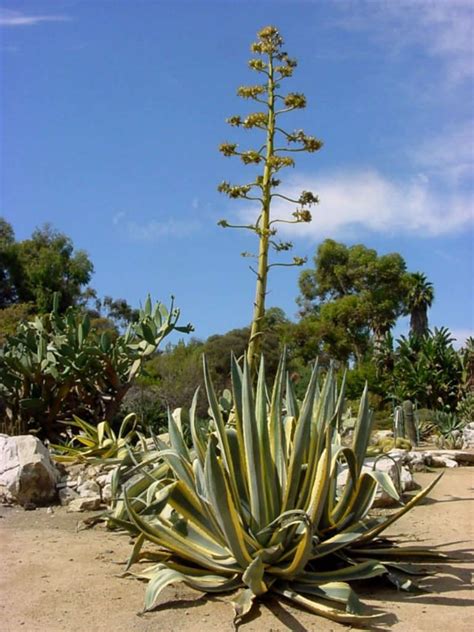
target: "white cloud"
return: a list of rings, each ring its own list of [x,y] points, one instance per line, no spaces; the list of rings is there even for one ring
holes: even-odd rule
[[[351,2],[340,2],[335,5],[341,10],[341,17],[335,21],[336,25],[346,30],[366,31],[370,38],[396,55],[408,48],[420,50],[442,63],[447,78],[452,84],[474,76],[473,56],[474,52],[474,5],[472,0],[398,0],[394,2],[376,2],[366,0],[356,4]]]
[[[346,170],[314,177],[310,175],[295,177],[282,186],[280,192],[291,198],[298,198],[302,190],[314,191],[320,198],[320,204],[312,207],[313,220],[310,224],[280,225],[281,233],[295,237],[302,237],[317,241],[327,237],[352,237],[365,231],[389,234],[409,234],[420,238],[444,235],[460,231],[472,222],[472,199],[466,194],[457,192],[441,193],[424,174],[416,175],[406,181],[401,181],[385,176],[374,168]],[[289,219],[296,206],[275,197],[272,217]],[[253,210],[246,209],[241,217],[245,222],[256,216]]]
[[[134,221],[123,221],[125,217],[125,213],[119,213],[114,219],[116,225],[120,224],[128,237],[133,241],[152,243],[168,237],[179,238],[185,237],[199,230],[200,226],[199,222],[192,220],[177,220],[170,218],[162,221],[152,220],[142,223]]]
[[[61,22],[70,21],[71,17],[60,15],[36,15],[26,14],[16,11],[0,9],[0,26],[11,27],[36,25],[40,23],[49,22]]]
[[[465,345],[466,340],[470,337],[474,337],[474,329],[456,329],[450,330],[451,336],[455,339],[454,346],[457,350],[461,348]]]
[[[470,120],[455,125],[444,131],[437,134],[421,143],[409,156],[413,163],[439,178],[446,181],[451,185],[456,186],[469,181],[474,173],[474,121]]]
[[[114,215],[112,219],[112,223],[115,225],[117,225],[126,217],[126,213],[124,211],[120,211]]]

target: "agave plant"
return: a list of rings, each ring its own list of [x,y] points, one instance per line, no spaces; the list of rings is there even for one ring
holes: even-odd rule
[[[462,447],[463,440],[462,435],[462,430],[466,424],[455,414],[444,411],[436,411],[434,418],[435,431],[438,433],[437,442],[440,447],[454,449]]]
[[[139,436],[136,430],[136,413],[131,413],[124,418],[117,435],[108,422],[104,420],[95,426],[75,416],[72,421],[64,422],[69,426],[80,429],[78,434],[73,434],[67,444],[63,445],[51,444],[51,448],[60,454],[53,454],[53,458],[58,462],[67,463],[79,461],[95,461],[114,460],[118,462],[122,461],[128,453],[128,448]]]
[[[130,520],[125,501],[124,495],[128,494],[128,503],[136,513],[146,512],[151,513],[155,511],[155,491],[170,477],[170,469],[161,456],[161,451],[168,447],[160,438],[150,431],[150,437],[146,439],[140,435],[140,449],[134,450],[128,449],[127,453],[113,473],[111,483],[111,505],[108,512],[103,516],[109,529],[126,529],[134,535],[139,535],[139,531]],[[160,503],[156,506],[161,510],[162,506]],[[95,524],[96,520],[92,520],[90,524]]]
[[[138,537],[128,564],[145,557],[154,563],[137,573],[126,573],[149,581],[145,597],[145,610],[152,610],[160,593],[169,584],[180,582],[204,592],[226,592],[241,589],[233,603],[237,620],[249,612],[257,597],[270,591],[291,600],[315,613],[340,622],[360,624],[378,615],[365,615],[350,582],[382,575],[406,590],[415,584],[410,576],[419,573],[415,561],[439,559],[440,555],[418,547],[400,547],[379,535],[423,498],[433,488],[434,483],[388,517],[368,517],[379,485],[397,499],[398,493],[386,473],[362,470],[372,424],[366,389],[362,396],[351,448],[342,446],[338,432],[343,410],[343,385],[339,391],[331,369],[320,388],[318,366],[314,367],[304,400],[298,404],[282,356],[271,394],[267,392],[264,363],[262,358],[255,393],[245,358],[242,367],[232,358],[233,413],[226,425],[204,360],[204,379],[214,428],[206,434],[199,429],[195,413],[197,393],[190,411],[192,449],[186,446],[182,430],[170,415],[169,420],[170,447],[158,451],[172,475],[155,481],[147,502],[153,502],[153,509],[137,511],[131,491],[124,494],[124,501]],[[349,470],[343,489],[337,487],[337,475],[343,463]],[[146,540],[159,546],[154,553],[140,551]]]

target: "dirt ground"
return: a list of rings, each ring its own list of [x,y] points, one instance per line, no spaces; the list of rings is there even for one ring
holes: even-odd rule
[[[43,509],[31,511],[15,508],[0,507],[0,632],[190,632],[218,630],[223,632],[232,630],[232,609],[227,596],[206,598],[187,588],[169,587],[163,592],[158,610],[143,616],[138,615],[143,603],[144,585],[138,581],[116,577],[122,568],[116,563],[125,560],[130,551],[128,538],[110,533],[101,528],[76,532],[76,524],[85,514],[72,514],[59,507],[52,514]],[[365,603],[390,613],[376,629],[400,632],[432,632],[452,628],[459,632],[473,629],[473,602],[471,588],[473,564],[472,546],[474,526],[474,468],[461,468],[448,471],[423,504],[402,518],[392,529],[392,534],[407,536],[412,533],[419,542],[432,545],[446,544],[445,549],[463,561],[450,564],[437,575],[426,580],[424,584],[432,592],[413,595],[383,588],[377,591],[373,585],[358,591]],[[256,616],[240,626],[242,632],[312,631],[339,632],[349,629],[269,598],[262,602]],[[425,486],[434,475],[430,473],[417,475],[418,482]]]

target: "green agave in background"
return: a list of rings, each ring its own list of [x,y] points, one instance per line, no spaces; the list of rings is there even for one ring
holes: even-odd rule
[[[164,477],[150,477],[147,493],[142,490],[138,504],[131,487],[123,498],[137,539],[125,574],[148,580],[144,610],[152,610],[161,591],[169,584],[179,582],[205,592],[240,591],[233,602],[236,621],[249,612],[256,598],[270,591],[291,600],[315,613],[340,622],[360,624],[381,615],[366,615],[349,582],[384,575],[399,588],[408,589],[414,585],[413,575],[422,574],[415,562],[441,559],[443,555],[418,547],[398,547],[395,543],[379,537],[383,531],[427,495],[436,481],[388,517],[367,517],[379,485],[397,499],[398,494],[389,477],[381,471],[362,471],[372,424],[372,415],[368,408],[367,389],[363,393],[351,448],[341,445],[339,430],[343,409],[344,385],[338,390],[332,371],[328,372],[320,389],[317,363],[303,402],[299,406],[286,370],[283,354],[271,393],[267,392],[263,358],[260,366],[255,393],[245,358],[242,367],[232,358],[233,413],[226,425],[204,360],[205,384],[213,421],[210,431],[200,429],[196,416],[197,393],[190,411],[191,449],[186,445],[181,424],[169,416],[170,446],[159,450],[159,457],[170,470]],[[342,463],[347,464],[348,476],[342,491],[336,487],[337,475]],[[152,563],[136,574],[129,571],[130,565],[141,558]],[[145,541],[157,544],[157,551],[141,551]]]

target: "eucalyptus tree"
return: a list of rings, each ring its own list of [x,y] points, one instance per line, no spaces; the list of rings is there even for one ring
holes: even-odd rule
[[[7,221],[0,217],[0,309],[19,303],[30,303],[35,313],[47,313],[52,309],[53,297],[57,291],[60,295],[59,312],[64,313],[68,307],[80,305],[87,293],[86,287],[92,276],[94,267],[86,251],[75,249],[71,238],[47,224],[35,230],[29,239],[16,241],[13,229]]]
[[[406,290],[410,276],[406,271],[405,261],[399,253],[392,253],[381,255],[361,244],[350,246],[327,239],[320,244],[314,257],[314,268],[307,269],[302,272],[299,279],[300,295],[297,299],[302,316],[316,316],[329,327],[325,337],[329,340],[337,330],[342,330],[338,337],[342,335],[352,344],[354,356],[359,364],[368,348],[369,338],[371,334],[376,358],[381,356],[385,337],[405,308]]]
[[[257,103],[260,109],[245,116],[232,116],[226,120],[231,126],[250,130],[255,129],[263,133],[265,139],[258,148],[241,150],[236,143],[225,142],[218,147],[225,157],[238,156],[244,165],[257,166],[259,171],[254,179],[244,185],[234,185],[224,180],[217,189],[231,198],[255,202],[260,206],[256,220],[247,224],[230,224],[225,218],[218,223],[223,227],[246,229],[254,233],[258,239],[258,254],[242,253],[257,260],[257,267],[252,269],[256,275],[256,288],[252,323],[247,354],[249,365],[254,368],[262,347],[262,337],[264,330],[265,303],[269,269],[279,266],[299,266],[305,263],[305,259],[294,256],[291,262],[270,262],[270,249],[278,253],[291,250],[293,243],[276,239],[278,223],[297,224],[311,221],[310,206],[318,202],[318,198],[310,191],[302,191],[298,198],[291,198],[275,191],[281,182],[277,175],[284,167],[294,167],[295,162],[291,154],[298,152],[317,152],[322,146],[322,142],[314,136],[308,136],[303,130],[287,131],[280,124],[281,116],[306,107],[306,97],[302,93],[291,92],[284,94],[280,93],[281,82],[291,77],[298,63],[283,50],[283,40],[275,26],[267,26],[257,33],[257,41],[251,45],[251,51],[257,56],[249,60],[249,67],[261,76],[263,81],[255,85],[241,86],[236,95]],[[290,218],[273,218],[271,211],[275,198],[297,205]]]
[[[434,291],[433,284],[427,280],[426,275],[419,272],[410,274],[409,284],[409,288],[406,301],[406,310],[410,317],[410,334],[418,336],[423,336],[427,335],[429,329],[428,324],[428,318],[427,313],[434,300]]]

